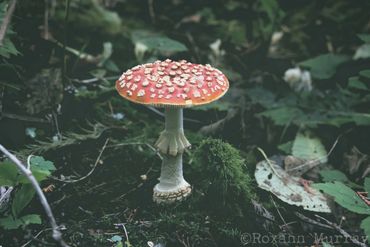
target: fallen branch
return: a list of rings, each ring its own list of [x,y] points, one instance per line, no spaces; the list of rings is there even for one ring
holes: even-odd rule
[[[323,228],[332,230],[333,228],[331,226],[321,223],[306,216],[298,212],[295,212],[295,215],[302,220],[312,225],[316,225]]]
[[[54,240],[60,244],[60,246],[65,247],[70,247],[64,241],[62,237],[62,234],[58,225],[57,224],[50,206],[45,196],[36,179],[32,173],[31,170],[26,168],[19,159],[18,159],[12,154],[4,147],[0,144],[0,151],[6,155],[18,168],[27,178],[30,182],[31,184],[34,188],[47,215],[49,219],[50,224],[52,228],[53,232],[52,236]]]
[[[348,233],[344,230],[338,225],[318,215],[316,215],[314,216],[324,221],[334,229],[338,231],[341,234],[347,239],[349,239],[352,243],[362,247],[367,247],[367,245],[366,244],[361,242],[355,238],[353,237]]]
[[[4,45],[3,44],[3,41],[5,37],[6,33],[8,27],[12,16],[15,9],[16,4],[17,0],[11,0],[11,3],[10,1],[9,6],[5,16],[3,19],[3,21],[0,27],[0,46]]]

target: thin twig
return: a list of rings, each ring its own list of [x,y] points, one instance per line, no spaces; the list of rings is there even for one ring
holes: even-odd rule
[[[49,38],[49,0],[44,0],[45,7],[44,14],[44,28],[43,32],[44,30],[43,37],[46,40],[50,39]]]
[[[284,224],[284,229],[286,228],[288,224],[287,223],[283,217],[279,209],[274,200],[272,196],[270,194],[270,197],[275,207],[275,208],[277,211],[279,215],[279,216],[283,222]]]
[[[18,158],[9,152],[6,148],[1,145],[0,146],[0,151],[6,155],[18,168],[27,178],[31,183],[31,184],[34,188],[47,215],[49,219],[50,224],[53,230],[53,232],[52,236],[54,240],[60,244],[60,246],[65,247],[70,247],[64,241],[62,237],[62,232],[61,234],[60,228],[57,224],[50,206],[45,196],[36,179],[32,173],[31,170],[27,169]]]
[[[267,156],[263,150],[261,148],[257,147],[257,149],[264,157],[270,167],[275,174],[277,176],[282,179],[283,178],[279,175],[281,174],[278,174],[274,167],[275,166],[271,163],[271,159],[270,161]]]
[[[126,240],[129,244],[129,242],[128,233],[126,228],[124,224],[125,223],[115,223],[117,224],[113,224],[118,228],[120,226],[122,226],[123,229],[125,234]]]
[[[51,122],[50,120],[42,119],[43,118],[38,118],[30,116],[22,115],[13,114],[13,113],[2,112],[2,117],[6,118],[19,120],[22,121],[26,121],[40,123],[44,123],[46,124]]]
[[[334,229],[338,231],[340,233],[347,239],[351,240],[352,242],[353,243],[359,246],[363,247],[367,247],[367,245],[366,244],[361,242],[355,238],[353,237],[339,226],[335,223],[331,222],[328,220],[324,218],[319,215],[316,215],[314,216],[324,221]]]
[[[40,236],[43,232],[48,231],[53,229],[51,228],[48,228],[44,229],[40,231],[27,242],[20,247],[25,247],[31,243],[32,241],[37,239],[39,235]]]
[[[100,81],[101,80],[115,80],[120,77],[119,76],[118,74],[117,76],[113,76],[100,78],[95,77],[93,78],[81,80],[79,79],[70,79],[74,82],[85,84],[87,84]]]
[[[147,143],[139,142],[130,142],[126,143],[122,143],[110,145],[107,146],[108,148],[120,146],[124,146],[137,145],[144,145],[146,146],[154,152],[155,152],[158,157],[162,160],[163,160],[163,158],[156,148],[151,145]]]
[[[10,21],[16,6],[17,0],[11,0],[10,4],[9,2],[9,7],[4,18],[3,17],[3,21],[0,27],[0,46],[4,45],[3,44],[3,41],[5,37]]]
[[[309,218],[306,216],[298,212],[295,212],[295,215],[302,220],[310,224],[319,226],[320,227],[328,229],[332,229],[332,227],[328,225],[324,224],[310,218]]]
[[[155,23],[156,18],[155,16],[154,5],[154,1],[152,0],[148,0],[148,7],[150,16],[152,23]]]
[[[85,179],[91,175],[94,171],[99,163],[100,160],[103,153],[106,148],[109,141],[109,138],[107,138],[96,160],[92,169],[84,176],[79,178],[80,179],[70,180],[60,179],[55,177],[51,177],[55,180],[66,183],[74,183],[79,182]]]

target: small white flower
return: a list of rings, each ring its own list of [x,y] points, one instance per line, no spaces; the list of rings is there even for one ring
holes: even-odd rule
[[[135,47],[134,51],[137,59],[140,61],[144,58],[144,55],[145,53],[148,49],[148,47],[144,44],[140,42],[136,42],[138,43],[135,43]]]
[[[294,68],[292,68],[285,71],[284,77],[283,79],[288,83],[291,88],[297,92],[308,92],[312,91],[313,87],[312,86],[312,82],[310,72],[306,70],[302,70],[298,67]]]

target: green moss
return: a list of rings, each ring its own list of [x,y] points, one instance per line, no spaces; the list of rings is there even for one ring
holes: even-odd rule
[[[204,196],[205,201],[212,202],[218,202],[211,205],[204,203],[210,206],[212,210],[216,210],[219,213],[226,215],[234,215],[241,216],[250,203],[250,199],[255,198],[255,190],[252,179],[247,170],[245,165],[245,161],[241,156],[238,150],[233,147],[229,144],[217,139],[206,139],[200,143],[200,147],[196,150],[192,164],[192,168],[195,175],[192,176],[194,180],[192,182],[196,190],[200,190]]]

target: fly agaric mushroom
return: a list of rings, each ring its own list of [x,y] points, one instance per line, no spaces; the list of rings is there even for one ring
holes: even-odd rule
[[[165,110],[165,127],[154,146],[163,154],[163,159],[159,181],[160,181],[154,188],[153,200],[158,203],[168,203],[181,200],[191,194],[191,186],[185,180],[183,176],[182,165],[182,155],[185,149],[191,146],[184,134],[183,125],[183,108],[206,104],[216,100],[223,96],[229,88],[229,82],[225,75],[219,70],[208,65],[193,64],[184,60],[178,62],[167,59],[164,61],[158,61],[136,66],[126,71],[116,82],[116,88],[120,95],[131,102],[158,107],[163,107]]]

